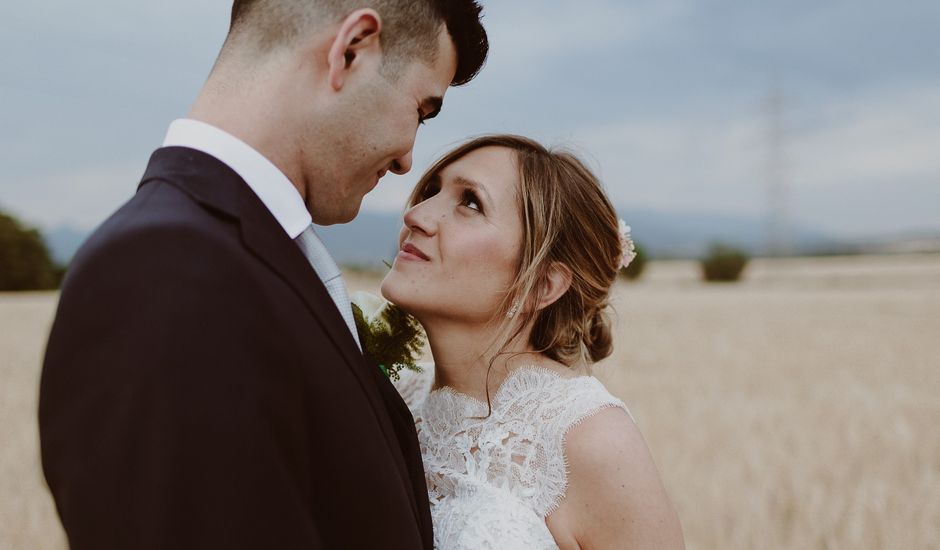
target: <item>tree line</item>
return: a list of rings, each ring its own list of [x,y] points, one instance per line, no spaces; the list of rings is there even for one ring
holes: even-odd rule
[[[52,258],[49,249],[40,233],[37,229],[28,226],[10,214],[0,211],[0,291],[46,290],[58,288],[64,275],[65,267],[57,264]]]
[[[67,268],[54,261],[41,234],[37,229],[28,226],[10,214],[0,211],[0,291],[48,290],[59,288]],[[749,260],[748,255],[740,250],[717,244],[709,250],[707,256],[700,259],[703,279],[707,281],[735,281],[740,278]],[[648,255],[642,246],[637,245],[637,256],[629,266],[620,273],[623,277],[633,280],[640,278],[648,260]]]

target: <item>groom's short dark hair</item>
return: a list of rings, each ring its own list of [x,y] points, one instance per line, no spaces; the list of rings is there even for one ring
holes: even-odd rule
[[[454,43],[458,58],[457,69],[451,85],[460,85],[469,82],[481,69],[488,53],[488,39],[480,20],[482,9],[476,0],[234,0],[229,36],[248,34],[259,48],[266,49],[291,43],[319,22],[337,22],[356,9],[371,8],[377,11],[383,20],[381,39],[387,62],[419,60],[431,64],[437,53],[438,35],[441,25],[445,26]]]

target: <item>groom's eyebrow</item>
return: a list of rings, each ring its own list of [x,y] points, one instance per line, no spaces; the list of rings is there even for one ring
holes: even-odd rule
[[[421,109],[427,113],[422,118],[422,120],[427,120],[436,117],[443,105],[443,98],[440,96],[431,96],[424,99],[421,103]]]

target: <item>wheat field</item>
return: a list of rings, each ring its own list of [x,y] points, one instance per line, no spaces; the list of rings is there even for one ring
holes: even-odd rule
[[[595,374],[630,407],[648,441],[682,522],[688,549],[927,549],[940,547],[940,255],[760,260],[751,263],[741,284],[709,285],[700,282],[693,262],[653,262],[640,282],[618,284],[615,293],[616,352],[595,368]],[[0,294],[0,549],[62,549],[66,545],[39,468],[36,405],[40,360],[57,299],[54,293]],[[349,280],[351,289],[375,289],[377,281],[357,275]]]

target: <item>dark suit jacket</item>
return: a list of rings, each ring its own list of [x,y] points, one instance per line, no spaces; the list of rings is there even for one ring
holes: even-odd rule
[[[330,297],[303,254],[241,178],[219,160],[190,148],[170,147],[155,151],[136,195],[97,230],[74,259],[65,280],[43,367],[39,413],[43,468],[73,550],[94,549],[272,548],[313,550],[320,548],[432,548],[431,519],[413,420],[403,401],[375,364],[363,358]]]

